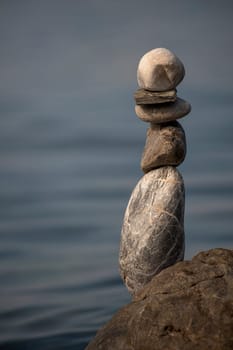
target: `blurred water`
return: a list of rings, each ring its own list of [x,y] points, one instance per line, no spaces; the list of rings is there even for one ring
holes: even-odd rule
[[[54,13],[52,2],[26,2],[2,2],[1,26],[5,26],[5,41],[1,30],[1,40],[4,51],[1,62],[2,77],[0,112],[0,196],[1,200],[0,223],[0,349],[68,349],[83,349],[98,328],[108,320],[116,310],[131,300],[118,275],[118,252],[121,226],[125,208],[132,190],[142,174],[139,167],[147,126],[135,117],[132,94],[137,87],[135,78],[138,59],[145,51],[157,46],[167,46],[178,51],[186,66],[187,74],[177,93],[192,103],[193,112],[181,121],[186,132],[188,151],[185,161],[179,168],[184,178],[186,187],[186,259],[191,258],[196,252],[213,247],[233,248],[233,167],[232,144],[233,85],[232,72],[225,66],[233,59],[229,46],[232,8],[226,0],[220,9],[214,1],[203,4],[198,1],[195,7],[187,6],[185,1],[178,1],[172,12],[165,1],[158,12],[153,12],[156,2],[149,1],[144,14],[139,2],[126,1],[126,7],[110,2],[100,1],[97,7],[91,0],[82,5],[77,3],[67,6],[64,1],[57,1]],[[146,29],[139,43],[133,37],[139,23]],[[186,32],[178,19],[182,17],[180,11],[184,11]],[[210,32],[203,31],[203,37],[197,36],[199,29],[208,28]],[[85,18],[89,18],[90,26],[85,33]],[[226,51],[215,52],[216,44]],[[199,27],[191,26],[199,18]],[[178,38],[174,42],[173,25]],[[55,45],[61,41],[67,49]],[[96,16],[88,17],[90,9]],[[73,48],[77,40],[77,53]],[[102,52],[105,42],[107,51]],[[129,16],[134,5],[133,16]],[[219,67],[220,56],[223,62]],[[29,15],[24,18],[25,10]]]

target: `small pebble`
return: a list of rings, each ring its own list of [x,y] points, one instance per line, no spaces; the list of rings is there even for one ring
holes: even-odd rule
[[[136,105],[135,110],[136,114],[142,121],[154,123],[162,123],[175,120],[183,117],[188,114],[191,110],[191,105],[186,101],[180,98],[176,98],[178,99],[173,103],[172,102],[168,103],[159,104],[151,105]]]
[[[165,48],[156,48],[146,53],[141,59],[138,66],[137,74],[137,78],[139,87],[147,90],[154,91],[165,91],[173,89],[181,82],[185,74],[185,70],[183,65],[179,58],[169,50]]]
[[[134,97],[136,104],[154,104],[170,102],[175,102],[176,98],[176,91],[175,89],[167,91],[162,92],[158,92],[150,91],[142,89],[138,89],[134,94]]]
[[[141,161],[141,167],[144,173],[146,173],[153,169],[163,166],[171,165],[173,166],[177,166],[182,163],[185,157],[186,153],[186,140],[184,131],[181,125],[176,121],[167,123],[159,124],[151,124],[151,127],[148,129],[147,134],[146,142],[143,154]]]

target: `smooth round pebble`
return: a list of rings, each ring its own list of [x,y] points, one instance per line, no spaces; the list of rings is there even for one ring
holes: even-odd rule
[[[138,66],[137,73],[137,78],[139,87],[147,90],[154,91],[165,91],[173,89],[181,82],[185,74],[185,70],[183,64],[177,56],[169,50],[165,48],[156,48],[146,53],[141,59]]]
[[[174,102],[160,104],[150,105],[136,105],[135,108],[136,115],[143,121],[147,122],[156,123],[162,123],[175,120],[183,117],[188,114],[191,110],[191,105],[186,101],[180,98],[176,98],[178,99],[173,103]]]

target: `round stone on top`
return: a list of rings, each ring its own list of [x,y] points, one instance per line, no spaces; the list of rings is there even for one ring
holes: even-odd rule
[[[146,53],[141,59],[139,63],[137,73],[137,77],[138,83],[140,88],[151,91],[165,91],[173,89],[181,82],[185,74],[185,70],[183,65],[179,58],[169,50],[165,48],[156,48]]]

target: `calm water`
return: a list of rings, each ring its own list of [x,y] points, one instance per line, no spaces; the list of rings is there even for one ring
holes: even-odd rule
[[[182,0],[172,9],[165,4],[156,12],[155,2],[149,1],[145,14],[139,2],[126,1],[125,6],[117,5],[112,1],[100,1],[98,6],[91,1],[66,5],[64,1],[50,2],[14,2],[1,2],[0,24],[5,31],[0,31],[3,53],[1,61],[0,146],[1,151],[0,184],[1,209],[0,216],[0,349],[60,350],[83,349],[99,327],[112,317],[115,311],[131,300],[118,275],[118,254],[121,226],[125,208],[132,190],[142,175],[139,165],[145,139],[146,124],[139,121],[134,114],[133,92],[137,87],[135,78],[138,59],[146,51],[157,46],[166,46],[177,52],[186,65],[187,75],[177,93],[192,103],[192,113],[181,121],[186,132],[188,151],[185,161],[179,168],[184,178],[186,187],[186,259],[190,258],[198,251],[215,247],[233,248],[233,180],[232,131],[233,103],[232,54],[230,44],[232,25],[232,6],[226,0],[220,9],[214,1],[203,4],[198,1],[193,9]],[[145,27],[145,33],[141,32],[139,25]],[[135,40],[135,30],[139,41]]]

